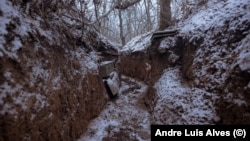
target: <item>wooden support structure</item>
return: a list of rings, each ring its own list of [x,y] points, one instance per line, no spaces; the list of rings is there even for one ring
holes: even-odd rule
[[[111,61],[105,61],[100,64],[99,71],[103,79],[104,78],[108,78],[110,74],[114,71],[115,63],[115,61],[113,60]]]
[[[151,36],[151,41],[153,41],[153,40],[165,37],[172,36],[176,35],[178,32],[178,30],[174,29],[171,30],[159,31],[153,33],[152,38]]]

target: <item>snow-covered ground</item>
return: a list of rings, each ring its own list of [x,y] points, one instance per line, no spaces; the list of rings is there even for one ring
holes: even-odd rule
[[[158,98],[153,111],[153,115],[150,115],[141,99],[146,92],[147,87],[146,85],[131,78],[123,76],[122,86],[120,90],[118,98],[109,102],[99,116],[90,122],[87,132],[78,141],[85,141],[108,140],[125,138],[123,140],[150,140],[150,124],[212,124],[220,119],[216,114],[216,110],[215,101],[219,98],[217,94],[208,92],[204,90],[189,86],[181,77],[180,67],[166,69],[161,77],[154,86],[156,90]],[[241,70],[249,72],[250,66],[250,50],[249,46],[250,34],[249,28],[250,14],[250,0],[227,0],[225,1],[219,1],[214,5],[210,3],[207,9],[202,9],[178,26],[180,29],[180,35],[194,45],[201,39],[203,40],[196,53],[193,65],[200,64],[201,68],[193,68],[195,78],[194,82],[208,90],[216,88],[224,83],[226,79],[230,77],[230,71],[238,64]],[[50,41],[56,44],[60,38],[54,37],[51,31],[42,29],[40,26],[41,19],[32,19],[19,13],[16,7],[12,6],[10,2],[3,0],[0,3],[0,9],[2,9],[2,15],[0,18],[0,57],[6,56],[20,62],[21,57],[17,55],[18,50],[23,47],[20,36],[27,36],[29,32],[35,35],[38,32]],[[34,107],[38,110],[49,106],[49,100],[44,96],[38,93],[25,92],[23,84],[15,82],[12,71],[5,71],[3,76],[8,80],[0,85],[0,89],[1,93],[0,98],[0,115],[11,114],[18,116],[18,113],[12,104],[3,100],[9,96],[13,97],[12,102],[24,111],[27,109],[27,104],[33,96],[36,100]],[[43,78],[47,81],[52,80],[53,89],[56,90],[60,88],[63,81],[63,74],[59,72],[56,76],[49,75],[49,71],[44,69],[41,63],[43,61],[47,62],[46,59],[42,61],[38,59],[25,62],[30,66],[34,66],[29,76],[30,84],[31,88]],[[99,58],[94,52],[86,53],[84,49],[79,49],[69,52],[72,60],[78,60],[80,65],[80,69],[73,72],[72,75],[82,74],[83,77],[88,71],[97,70],[97,62]],[[128,44],[124,46],[121,52],[125,52],[142,51],[150,47],[152,33],[148,32],[131,40]],[[12,31],[17,35],[10,44],[6,46],[5,36],[9,33],[6,28],[9,23],[18,26]],[[168,48],[175,45],[174,38],[165,40],[160,44],[160,48]],[[229,100],[234,99],[233,103],[245,104],[244,97],[237,99],[228,93]],[[245,38],[239,41],[231,42],[238,35]],[[19,24],[15,24],[15,20],[11,17],[19,17]],[[211,65],[217,72],[210,73]],[[82,80],[78,87],[81,91],[83,81]],[[33,48],[41,48],[38,44]],[[250,81],[246,87],[250,89]],[[41,84],[41,88],[48,89]],[[177,56],[172,58],[176,61]],[[102,38],[104,43],[106,39]],[[208,78],[203,80],[199,78]]]
[[[196,53],[195,53],[193,62],[191,66],[192,73],[195,85],[199,87],[204,87],[208,91],[219,90],[224,92],[226,96],[224,98],[227,102],[239,105],[248,105],[244,93],[237,92],[233,92],[234,86],[238,87],[239,84],[233,84],[237,81],[232,81],[238,79],[240,77],[237,66],[241,72],[250,72],[250,48],[249,44],[250,34],[250,0],[227,0],[225,1],[218,1],[215,5],[211,4],[208,8],[205,8],[194,14],[188,19],[181,24],[180,36],[186,40],[191,44],[198,46]],[[249,82],[240,87],[248,89]],[[237,72],[237,76],[232,75]]]
[[[150,140],[150,116],[148,112],[142,103],[140,103],[140,100],[146,92],[147,86],[141,82],[135,80],[131,78],[123,76],[122,79],[123,79],[121,88],[118,97],[114,100],[110,101],[99,116],[91,121],[87,131],[78,141],[95,141],[120,139],[145,141]]]
[[[215,106],[214,105],[216,99],[218,98],[216,94],[206,92],[206,91],[197,88],[193,88],[189,86],[182,80],[179,66],[175,68],[169,68],[164,71],[164,73],[155,85],[156,90],[157,92],[158,100],[154,110],[153,119],[153,124],[163,124],[167,125],[178,124],[213,124],[213,122],[220,119],[216,116]]]
[[[138,36],[134,38],[125,45],[120,51],[120,53],[130,53],[138,51],[145,51],[145,48],[146,50],[149,46],[150,48],[151,42],[152,32],[148,32],[141,35],[138,35]]]
[[[200,39],[204,40],[197,51],[196,56],[194,63],[198,63],[204,61],[204,59],[208,60],[212,63],[214,63],[217,69],[231,69],[237,65],[239,65],[242,71],[249,70],[250,66],[249,55],[250,46],[249,48],[249,38],[250,32],[249,28],[250,18],[250,0],[228,0],[226,1],[221,1],[213,5],[206,9],[200,11],[192,16],[179,26],[181,27],[180,35],[185,38],[190,39],[189,42],[194,44]],[[196,74],[198,78],[204,76],[206,72],[207,66],[204,66],[201,71]],[[226,76],[220,78],[216,78],[211,76],[210,80],[211,79],[215,80],[222,84],[223,81],[225,81]],[[244,39],[237,41],[236,39],[240,37]]]
[[[216,115],[214,103],[217,98],[216,94],[210,93],[200,89],[190,87],[183,82],[180,75],[180,67],[166,69],[162,76],[155,85],[155,89],[157,90],[158,101],[154,109],[153,115],[151,116],[140,101],[146,91],[147,87],[146,85],[131,78],[123,76],[122,86],[118,98],[112,101],[110,101],[99,116],[91,121],[87,131],[78,141],[87,141],[106,140],[119,139],[123,138],[127,140],[134,140],[145,141],[150,140],[150,124],[162,124],[166,125],[179,124],[211,124],[219,119]]]
[[[248,26],[245,24],[249,19],[250,15],[249,8],[250,0],[227,0],[216,2],[214,2],[218,0],[210,0],[212,4],[207,4],[210,6],[209,7],[201,9],[201,10],[193,15],[189,16],[191,17],[185,21],[181,26],[181,34],[191,33],[209,30],[207,34],[203,34],[202,36],[206,36],[207,35],[211,36],[211,33],[213,36],[213,31],[210,29],[213,27],[223,27],[228,24],[228,30],[234,31],[235,30],[241,26]],[[208,45],[212,42],[207,42]],[[210,38],[206,39],[209,40]]]
[[[109,103],[100,116],[92,121],[87,132],[80,140],[101,140],[106,137],[117,137],[120,133],[129,134],[128,136],[138,140],[147,140],[150,124],[163,124],[167,125],[176,124],[197,124],[201,125],[208,124],[213,124],[219,121],[220,119],[216,112],[216,102],[219,98],[218,94],[212,92],[211,88],[217,87],[223,84],[230,73],[226,73],[222,70],[231,70],[234,66],[239,65],[241,70],[245,71],[249,70],[249,29],[247,29],[250,17],[249,6],[250,0],[240,0],[236,1],[232,0],[223,1],[211,0],[207,5],[201,8],[199,12],[195,13],[188,19],[176,27],[180,29],[180,36],[187,40],[194,45],[198,45],[198,41],[201,39],[203,40],[196,53],[193,64],[203,64],[200,69],[194,68],[195,74],[195,82],[205,88],[201,89],[189,85],[182,79],[180,67],[169,68],[165,70],[163,74],[154,86],[158,97],[153,111],[153,115],[142,109],[138,108],[137,102],[143,94],[143,90],[133,88],[134,91],[141,90],[135,95],[131,90],[127,91],[129,83],[123,82],[122,89],[123,93],[121,93],[118,99]],[[150,40],[152,33],[146,33],[131,40],[128,44],[124,46],[121,52],[130,53],[136,51],[142,51],[150,47]],[[160,45],[160,48],[168,48],[176,44],[165,39]],[[207,71],[212,65],[219,71],[209,75]],[[240,35],[244,39],[234,43],[230,41],[234,39],[236,35]],[[200,81],[203,77],[208,77],[209,83],[204,83],[204,87]],[[137,132],[142,130],[146,137],[142,136]],[[227,45],[230,43],[232,44],[231,48]],[[234,59],[235,53],[237,58]]]

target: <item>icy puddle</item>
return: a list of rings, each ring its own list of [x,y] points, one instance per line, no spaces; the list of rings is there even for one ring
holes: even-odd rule
[[[145,93],[147,86],[141,82],[135,80],[124,76],[122,78],[122,85],[119,96],[114,100],[110,101],[99,116],[91,122],[86,133],[78,141],[105,141],[120,140],[141,141],[150,141],[150,116],[147,110],[143,106],[140,102],[140,98],[141,99]]]

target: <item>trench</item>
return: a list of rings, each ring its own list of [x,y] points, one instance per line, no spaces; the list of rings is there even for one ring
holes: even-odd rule
[[[148,87],[145,83],[123,75],[121,78],[122,82],[121,83],[121,87],[118,97],[108,102],[104,109],[98,117],[91,121],[88,128],[87,132],[78,140],[82,141],[89,140],[87,141],[96,140],[101,140],[105,141],[116,140],[150,140],[150,115],[142,100],[142,98],[146,93]]]
[[[148,141],[150,140],[150,126],[153,124],[174,125],[189,124],[213,124],[217,119],[214,103],[210,101],[214,100],[213,95],[201,89],[191,87],[183,74],[183,68],[188,69],[187,65],[182,65],[183,58],[190,63],[188,54],[184,55],[182,53],[181,46],[176,47],[174,52],[182,56],[177,62],[173,63],[168,60],[169,54],[168,52],[162,54],[157,51],[158,44],[156,42],[148,52],[138,52],[127,55],[120,56],[120,62],[118,70],[122,74],[121,81],[121,86],[119,94],[116,98],[108,102],[104,109],[98,117],[92,120],[88,127],[87,131],[78,141],[91,140],[104,140],[102,141],[117,140]],[[145,64],[147,63],[151,64],[152,68],[150,72],[145,72]],[[188,51],[184,50],[191,55],[193,50]]]

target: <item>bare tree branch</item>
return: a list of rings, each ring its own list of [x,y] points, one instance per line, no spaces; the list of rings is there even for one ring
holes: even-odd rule
[[[128,0],[130,1],[126,1],[122,3],[123,2],[118,2],[118,4],[114,7],[117,9],[124,10],[133,5],[141,1],[142,0]]]

